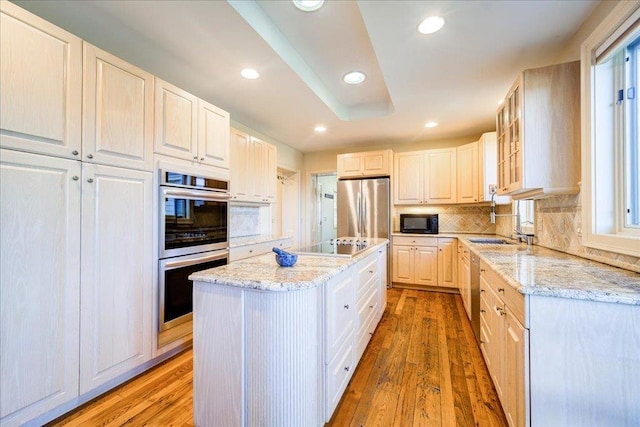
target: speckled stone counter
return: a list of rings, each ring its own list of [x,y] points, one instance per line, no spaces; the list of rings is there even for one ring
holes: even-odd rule
[[[253,236],[234,237],[230,239],[229,244],[230,248],[234,248],[249,245],[259,244],[262,243],[273,242],[290,238],[289,236],[283,236],[261,235],[251,235]]]
[[[376,239],[368,249],[351,258],[331,256],[311,255],[299,255],[296,264],[292,267],[280,267],[275,260],[275,254],[271,253],[234,262],[225,266],[194,273],[188,278],[194,281],[268,291],[291,291],[307,289],[322,285],[331,278],[382,246],[389,242],[385,239]]]
[[[473,236],[459,236],[457,237],[502,277],[522,294],[546,296],[636,305],[640,305],[640,274],[538,246],[527,247],[523,244],[477,244],[469,241]]]

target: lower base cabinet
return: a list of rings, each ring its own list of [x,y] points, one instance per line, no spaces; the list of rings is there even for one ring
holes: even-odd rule
[[[445,288],[457,288],[457,238],[450,238],[403,236],[395,236],[393,240],[392,253],[392,275],[394,283],[416,288],[440,287]]]

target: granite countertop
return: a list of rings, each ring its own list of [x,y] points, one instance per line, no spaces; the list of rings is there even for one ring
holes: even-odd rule
[[[271,253],[234,262],[227,265],[194,273],[189,276],[189,280],[267,291],[292,291],[308,289],[323,285],[330,279],[387,243],[387,239],[377,239],[371,246],[364,251],[351,258],[338,256],[324,255],[299,255],[296,264],[292,267],[280,267],[275,260],[275,254]]]
[[[231,248],[262,243],[280,240],[290,238],[290,236],[284,236],[262,235],[251,235],[253,236],[234,237],[229,239],[229,247]]]
[[[528,247],[524,244],[477,244],[469,241],[473,236],[458,235],[458,238],[521,294],[546,296],[635,305],[640,305],[640,274],[633,272],[535,245]]]

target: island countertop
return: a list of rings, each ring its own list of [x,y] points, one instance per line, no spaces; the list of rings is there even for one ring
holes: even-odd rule
[[[640,305],[640,274],[626,270],[535,245],[528,247],[524,244],[477,244],[470,241],[470,236],[458,236],[469,248],[520,293],[527,295],[535,295],[635,305]]]
[[[389,243],[387,239],[371,239],[371,245],[365,250],[350,258],[327,255],[299,255],[296,264],[291,267],[280,267],[275,260],[275,254],[271,253],[234,262],[227,265],[194,273],[188,277],[194,281],[268,291],[293,291],[307,289],[319,286],[379,248]],[[295,253],[295,249],[290,252]]]

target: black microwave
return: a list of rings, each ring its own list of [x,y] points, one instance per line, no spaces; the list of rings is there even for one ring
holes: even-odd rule
[[[438,234],[438,214],[400,214],[400,231],[403,233],[428,234]]]

